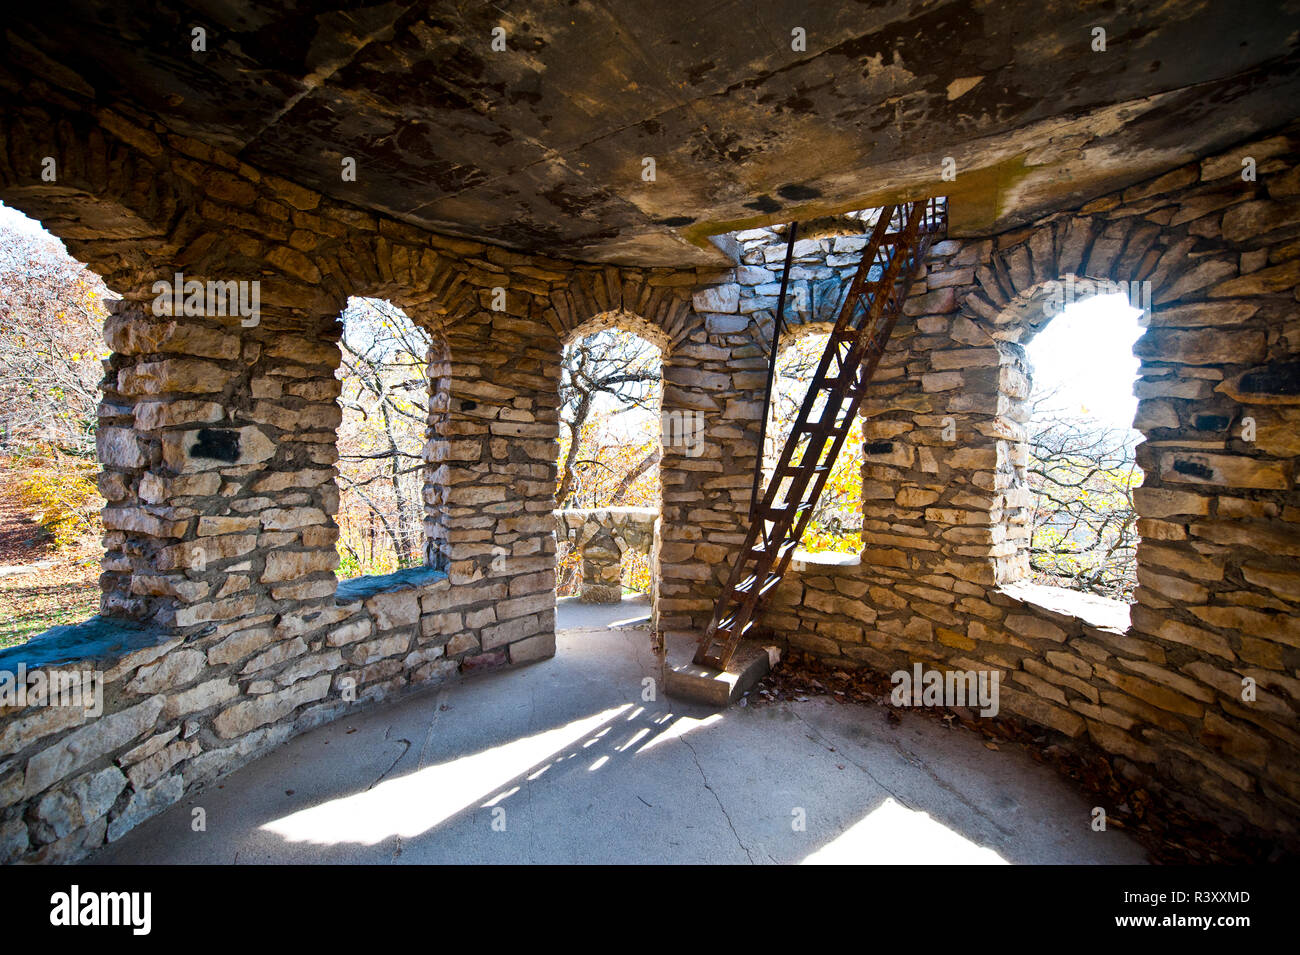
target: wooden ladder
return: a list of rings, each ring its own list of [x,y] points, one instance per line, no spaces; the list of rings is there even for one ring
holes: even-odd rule
[[[717,602],[710,625],[701,638],[693,662],[723,671],[746,633],[753,627],[760,602],[781,580],[800,541],[873,376],[917,270],[934,240],[946,227],[946,199],[936,198],[882,208],[800,410],[760,504],[754,509],[745,542]],[[772,333],[779,337],[783,325],[780,305]]]

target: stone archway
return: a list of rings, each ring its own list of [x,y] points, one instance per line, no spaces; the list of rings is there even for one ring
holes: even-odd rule
[[[623,583],[629,560],[640,554],[648,563],[652,627],[659,590],[658,530],[663,498],[661,479],[652,506],[643,501],[630,505],[617,498],[574,502],[568,493],[579,485],[579,438],[588,414],[599,413],[599,400],[616,391],[622,412],[629,411],[639,385],[660,392],[659,413],[655,416],[650,450],[638,450],[639,459],[621,462],[629,469],[611,493],[629,492],[640,477],[650,471],[661,478],[669,461],[666,455],[677,446],[679,420],[663,404],[664,373],[671,341],[665,329],[621,308],[594,314],[566,332],[561,341],[568,364],[564,373],[570,397],[589,389],[593,380],[605,381],[613,370],[615,380],[622,379],[622,371],[644,377],[645,370],[637,366],[654,358],[653,382],[599,384],[594,403],[575,401],[568,407],[579,418],[566,419],[569,442],[568,451],[560,456],[560,473],[557,480],[556,526],[559,544],[568,546],[569,564],[562,556],[558,568],[580,570],[581,584],[576,596],[583,603],[619,603],[623,598]],[[591,465],[599,472],[607,461]],[[557,576],[557,586],[564,584],[563,576]],[[614,337],[600,334],[613,331]]]

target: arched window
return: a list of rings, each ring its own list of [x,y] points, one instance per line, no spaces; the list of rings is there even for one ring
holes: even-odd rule
[[[800,550],[808,554],[829,553],[858,554],[862,548],[863,441],[860,428],[853,426],[832,465],[832,469],[801,541]],[[829,341],[831,324],[819,323],[798,327],[779,351],[764,450],[765,483],[770,480],[808,391],[809,385]],[[821,413],[815,407],[814,418]]]
[[[343,314],[342,359],[340,367],[342,420],[338,432],[339,527],[340,577],[385,574],[426,563],[425,533],[425,448],[430,410],[426,380],[430,335],[390,302],[381,299],[351,298]]]
[[[661,502],[660,466],[663,442],[672,438],[661,430],[662,382],[662,352],[653,342],[620,327],[609,327],[583,336],[580,331],[564,350],[560,387],[560,443],[556,503],[566,522],[558,548],[557,592],[560,597],[579,595],[585,601],[608,602],[620,599],[623,591],[650,593],[653,585],[650,556],[653,521]]]
[[[1068,305],[1026,345],[1026,354],[1033,371],[1026,426],[1027,484],[1032,493],[1029,558],[1031,581],[1131,601],[1136,583],[1136,548],[1138,537],[1132,491],[1143,481],[1134,451],[1143,436],[1133,428],[1137,402],[1132,389],[1139,365],[1132,348],[1141,332],[1140,314],[1123,294],[1097,295]]]

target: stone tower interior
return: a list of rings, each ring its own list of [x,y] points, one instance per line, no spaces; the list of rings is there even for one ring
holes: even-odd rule
[[[864,448],[861,552],[843,560],[796,559],[755,613],[760,639],[799,659],[879,674],[924,667],[1000,674],[1000,721],[1048,748],[1089,757],[1185,817],[1291,853],[1300,843],[1300,228],[1300,6],[1294,3],[1095,5],[944,0],[867,6],[765,2],[756,16],[729,4],[619,2],[341,5],[287,2],[33,6],[0,30],[0,201],[38,220],[113,290],[97,437],[106,530],[99,616],[0,652],[6,673],[101,673],[104,710],[0,706],[0,861],[78,861],[296,736],[430,689],[554,667],[554,693],[564,693],[564,652],[556,647],[556,535],[587,547],[591,588],[626,546],[652,554],[655,632],[691,645],[706,630],[748,527],[787,225],[945,196],[947,225],[920,260],[853,427]],[[1148,302],[1138,345],[1138,586],[1132,607],[1028,583],[1026,405],[1032,373],[1024,347],[1044,323],[1044,300],[1063,283],[1143,289]],[[430,335],[423,566],[389,576],[337,580],[339,314],[354,295],[390,300]],[[661,350],[663,412],[700,421],[702,444],[664,440],[657,513],[555,514],[561,361],[566,344],[603,327],[631,330]],[[792,248],[805,292],[845,281],[865,240],[812,234]],[[190,282],[201,294],[255,284],[256,316],[186,308]],[[835,320],[812,305],[783,310],[785,336]]]

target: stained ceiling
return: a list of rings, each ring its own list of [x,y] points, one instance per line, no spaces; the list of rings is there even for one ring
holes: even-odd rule
[[[996,232],[1142,179],[1287,122],[1300,102],[1300,2],[976,2],[756,2],[692,0],[454,3],[232,2],[146,3],[27,4],[12,13],[0,39],[0,96],[43,98],[47,93],[148,115],[179,132],[228,149],[250,164],[347,201],[433,230],[576,259],[644,265],[692,265],[722,260],[708,236],[746,227],[876,205],[887,199],[950,194],[952,230],[960,235]],[[341,175],[346,157],[356,160],[356,181]],[[194,50],[194,28],[204,30],[205,50]]]

